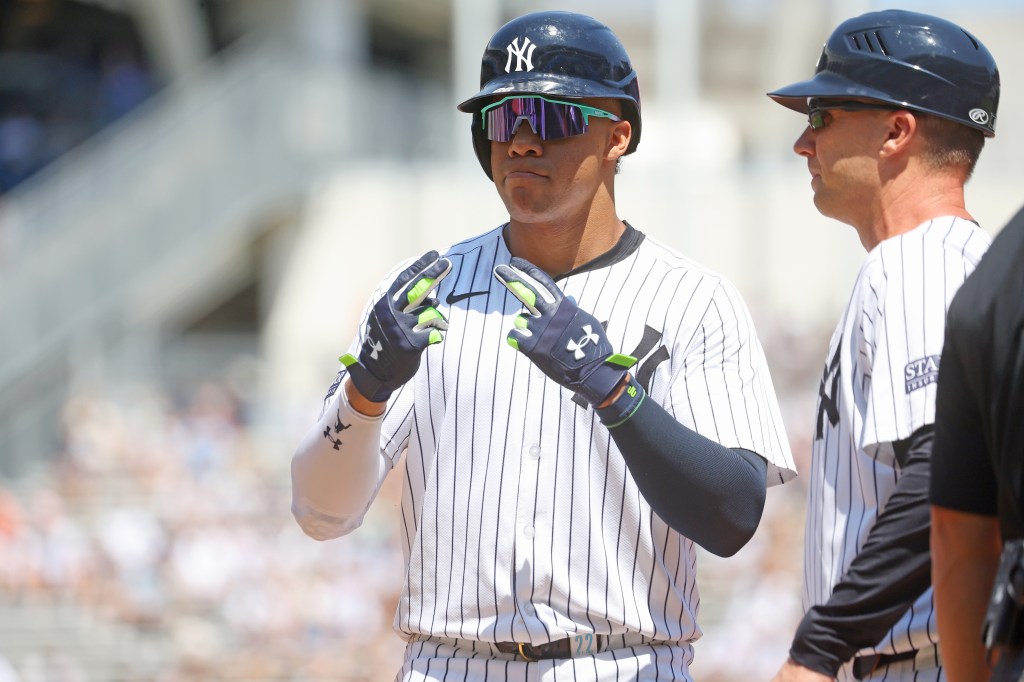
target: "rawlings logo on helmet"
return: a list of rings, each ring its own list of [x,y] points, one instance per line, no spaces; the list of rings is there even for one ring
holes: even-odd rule
[[[528,37],[524,38],[522,46],[519,45],[519,38],[517,37],[507,46],[508,58],[505,68],[505,73],[510,73],[513,56],[517,58],[515,71],[519,72],[524,70],[528,72],[533,70],[532,57],[537,45],[532,43]]]
[[[990,117],[989,113],[983,109],[979,108],[975,108],[970,110],[968,114],[971,120],[979,124],[984,125],[988,124]]]

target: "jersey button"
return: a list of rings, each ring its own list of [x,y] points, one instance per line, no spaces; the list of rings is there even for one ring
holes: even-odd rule
[[[541,455],[541,451],[539,445],[534,444],[529,447],[528,454],[529,458],[533,460],[538,460]]]
[[[532,526],[525,526],[523,530],[523,534],[528,538],[533,538],[535,534],[535,528]]]

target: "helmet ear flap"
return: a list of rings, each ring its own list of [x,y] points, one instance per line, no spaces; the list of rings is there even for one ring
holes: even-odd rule
[[[493,177],[491,167],[491,142],[487,137],[481,126],[476,125],[477,114],[474,113],[471,125],[471,132],[474,151],[481,166],[488,178],[493,181]]]

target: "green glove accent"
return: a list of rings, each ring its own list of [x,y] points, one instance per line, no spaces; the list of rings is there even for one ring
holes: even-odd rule
[[[536,293],[521,282],[515,281],[511,281],[506,286],[513,291],[519,300],[532,309],[536,309]]]
[[[415,306],[434,288],[435,278],[423,277],[411,288],[407,294],[407,299],[410,306]]]
[[[431,307],[422,311],[418,317],[418,326],[427,326],[432,320],[444,320],[443,316],[435,308]]]
[[[613,354],[606,359],[605,362],[623,367],[628,369],[637,363],[637,358],[623,354]]]

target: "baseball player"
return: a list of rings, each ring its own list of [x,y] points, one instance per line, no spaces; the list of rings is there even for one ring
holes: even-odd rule
[[[569,12],[539,12],[519,17],[499,29],[484,50],[480,91],[458,107],[469,114],[475,153],[510,214],[508,223],[398,267],[372,296],[358,334],[325,401],[324,412],[293,458],[293,512],[304,531],[321,540],[355,530],[387,473],[398,465],[405,471],[400,530],[407,564],[394,626],[407,645],[400,680],[688,680],[698,628],[695,543],[723,556],[737,552],[758,526],[767,486],[790,479],[795,472],[768,370],[746,308],[733,285],[620,220],[612,197],[617,161],[637,148],[641,131],[639,89],[628,55],[611,29],[589,17]]]
[[[805,540],[804,600],[807,611],[776,681],[849,679],[933,681],[943,679],[930,583],[928,481],[939,359],[942,351],[946,310],[955,292],[991,243],[965,208],[963,191],[987,136],[993,136],[999,86],[995,61],[978,39],[946,20],[917,13],[892,10],[862,15],[840,24],[826,42],[813,77],[768,94],[777,102],[807,115],[809,124],[793,147],[806,160],[816,207],[822,214],[853,226],[868,254],[831,340],[821,380],[815,421]]]

